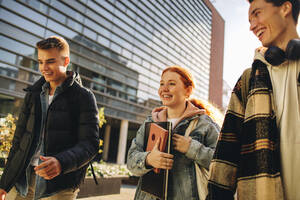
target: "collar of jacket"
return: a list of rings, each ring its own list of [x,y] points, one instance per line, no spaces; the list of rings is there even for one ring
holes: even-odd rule
[[[272,90],[272,86],[270,77],[267,66],[270,65],[265,59],[264,56],[264,51],[260,48],[259,48],[255,50],[254,60],[252,64],[252,66],[249,85],[250,94],[252,92],[250,91],[256,88],[266,88],[270,90]]]
[[[61,85],[61,89],[64,90],[74,84],[74,82],[75,82],[81,86],[82,86],[81,78],[80,77],[78,73],[76,72],[71,71],[67,71],[67,78],[65,80]],[[24,91],[29,92],[41,92],[43,88],[43,87],[47,87],[49,86],[45,85],[46,82],[44,77],[43,76],[31,86],[28,87],[24,89]]]
[[[256,89],[260,88],[260,89],[264,88],[265,89],[272,90],[272,85],[268,69],[267,70],[267,66],[262,60],[258,59],[255,59],[253,62],[252,67],[250,79],[250,93],[252,89]]]
[[[189,118],[195,116],[199,114],[205,114],[205,110],[204,109],[200,109],[192,104],[189,100],[188,102],[187,100],[186,105],[187,103],[186,108],[184,112],[179,118],[177,122],[179,122],[187,118]],[[167,121],[167,107],[165,106],[161,106],[163,107],[154,108],[152,111],[151,116],[152,114],[152,118],[155,122],[166,121]]]

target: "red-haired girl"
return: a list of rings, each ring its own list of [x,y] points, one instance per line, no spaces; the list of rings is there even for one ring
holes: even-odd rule
[[[167,121],[172,122],[172,132],[173,154],[168,154],[160,151],[156,148],[149,152],[144,152],[144,141],[145,123],[141,126],[132,142],[131,146],[128,153],[127,165],[129,170],[136,176],[142,176],[154,168],[170,169],[168,193],[168,199],[199,199],[196,181],[195,167],[194,162],[207,169],[213,156],[219,132],[219,127],[205,112],[205,107],[200,101],[194,100],[188,100],[195,86],[190,72],[183,68],[178,66],[172,66],[165,69],[162,73],[158,93],[164,107],[155,108],[152,112],[152,115],[147,118],[144,122],[160,122]],[[142,200],[155,199],[153,196],[141,191],[141,181],[139,181],[134,199]],[[191,121],[198,118],[195,128],[191,133],[189,137],[185,137],[185,132]]]

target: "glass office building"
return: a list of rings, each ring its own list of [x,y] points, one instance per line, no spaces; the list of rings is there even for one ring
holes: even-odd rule
[[[196,83],[195,97],[208,100],[212,52],[212,42],[213,13],[210,2],[205,0],[114,0],[19,0],[0,0],[0,115],[4,116],[8,113],[17,114],[24,95],[23,89],[30,85],[40,77],[38,69],[36,42],[44,38],[54,35],[59,35],[65,38],[70,43],[71,59],[70,68],[80,73],[84,86],[92,90],[96,97],[99,108],[104,106],[107,122],[102,131],[104,136],[104,158],[110,161],[124,163],[126,149],[139,126],[154,107],[160,105],[159,98],[157,94],[161,71],[168,65],[178,65],[186,67],[193,73]]]

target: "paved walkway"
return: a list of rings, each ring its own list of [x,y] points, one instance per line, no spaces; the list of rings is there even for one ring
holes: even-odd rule
[[[136,188],[136,186],[128,185],[122,185],[121,188],[120,194],[110,195],[97,196],[93,197],[83,198],[77,199],[80,200],[133,200]]]

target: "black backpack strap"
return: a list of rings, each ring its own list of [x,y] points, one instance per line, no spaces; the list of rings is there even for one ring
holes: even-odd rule
[[[244,108],[246,108],[247,101],[247,97],[249,93],[249,85],[251,73],[251,68],[249,68],[245,70],[242,75],[241,80],[241,89],[242,103]]]
[[[92,162],[89,162],[91,169],[93,177],[94,180],[96,185],[98,185],[98,182],[93,168]]]

